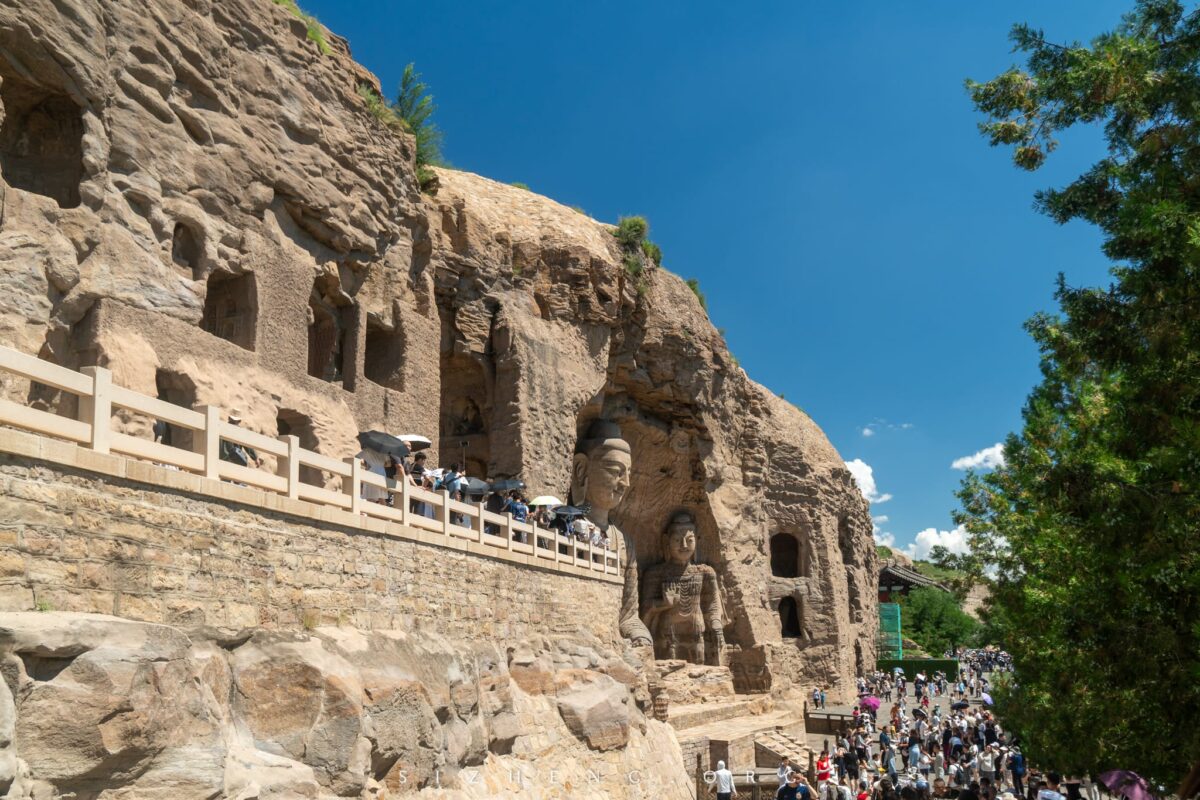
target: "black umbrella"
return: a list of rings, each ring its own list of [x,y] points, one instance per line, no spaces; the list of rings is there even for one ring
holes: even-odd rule
[[[951,710],[960,710],[965,709],[969,707],[969,703],[964,701],[961,701],[954,703],[950,706]]]
[[[398,458],[406,457],[410,451],[406,444],[395,436],[376,430],[358,433],[358,441],[363,448],[377,451],[386,455],[392,455]]]
[[[554,507],[553,511],[556,516],[560,516],[569,519],[583,516],[587,513],[579,508],[566,505]]]
[[[923,719],[927,718],[927,714],[924,710],[917,708],[919,709],[914,709],[913,713],[914,717],[917,717]]]
[[[491,484],[490,489],[494,492],[505,492],[515,490],[523,490],[526,486],[524,482],[516,479],[504,479]]]
[[[489,483],[478,478],[469,477],[464,479],[461,486],[465,494],[483,496],[489,491]]]

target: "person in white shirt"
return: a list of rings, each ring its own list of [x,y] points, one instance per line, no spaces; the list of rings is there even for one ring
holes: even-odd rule
[[[718,761],[717,769],[714,774],[717,800],[729,800],[737,795],[736,789],[733,782],[733,775],[731,771],[727,769],[724,761]]]

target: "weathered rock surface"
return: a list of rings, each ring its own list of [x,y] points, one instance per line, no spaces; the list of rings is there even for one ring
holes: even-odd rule
[[[571,452],[580,430],[597,414],[618,420],[635,453],[632,486],[616,515],[646,564],[656,560],[667,519],[682,506],[697,516],[698,558],[718,570],[727,620],[725,639],[754,666],[756,688],[830,686],[834,697],[850,693],[852,676],[874,659],[876,560],[868,511],[840,457],[811,418],[746,377],[684,282],[663,270],[649,267],[641,285],[626,274],[610,227],[538,195],[463,172],[440,169],[437,197],[421,196],[414,175],[412,140],[374,120],[355,89],[378,81],[350,58],[346,43],[331,34],[332,54],[321,56],[299,22],[270,0],[24,0],[0,4],[0,341],[62,364],[108,366],[121,385],[180,404],[211,403],[241,410],[245,427],[268,434],[294,433],[304,446],[340,458],[355,451],[354,433],[368,427],[429,433],[446,460],[465,454],[469,473],[490,478],[521,475],[536,492],[566,494]],[[0,378],[0,393],[72,413],[71,403],[43,389]],[[151,420],[119,412],[121,430],[147,436]],[[322,761],[316,772],[332,781],[346,765]],[[466,750],[477,751],[476,737],[463,734]]]
[[[28,612],[0,614],[0,779],[11,797],[196,798],[386,797],[421,790],[444,797],[539,796],[599,776],[604,797],[688,797],[687,778],[676,741],[666,726],[641,716],[627,688],[603,673],[573,667],[579,648],[595,649],[599,643],[566,639],[522,644],[547,666],[552,692],[536,695],[525,692],[511,675],[505,655],[488,643],[469,646],[393,632],[360,633],[342,629],[320,629],[310,634],[257,630],[230,637],[208,629],[191,631],[97,615]],[[626,779],[631,769],[664,792],[650,795]]]

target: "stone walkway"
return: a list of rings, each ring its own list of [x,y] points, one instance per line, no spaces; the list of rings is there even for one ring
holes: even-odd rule
[[[808,746],[818,753],[827,742],[832,747],[835,736],[824,734],[808,734],[807,739]],[[953,701],[949,696],[940,696],[931,700],[930,712],[935,704],[939,707],[943,718],[950,714],[950,706]],[[851,714],[853,709],[853,705],[831,703],[823,710],[830,713]],[[882,725],[890,716],[890,710],[895,701],[891,702],[883,701],[877,714],[877,718]],[[907,707],[911,713],[915,699],[913,686],[910,681],[906,693]],[[978,699],[972,698],[970,702],[974,706],[982,705]],[[877,743],[878,738],[877,733],[873,740]]]

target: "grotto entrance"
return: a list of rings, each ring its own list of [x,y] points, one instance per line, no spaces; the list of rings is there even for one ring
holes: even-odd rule
[[[0,172],[8,183],[14,187],[54,199],[61,208],[76,208],[81,202],[79,187],[83,177],[82,137],[83,133],[82,109],[68,96],[22,80],[0,68],[0,112],[4,121],[0,127]]]

